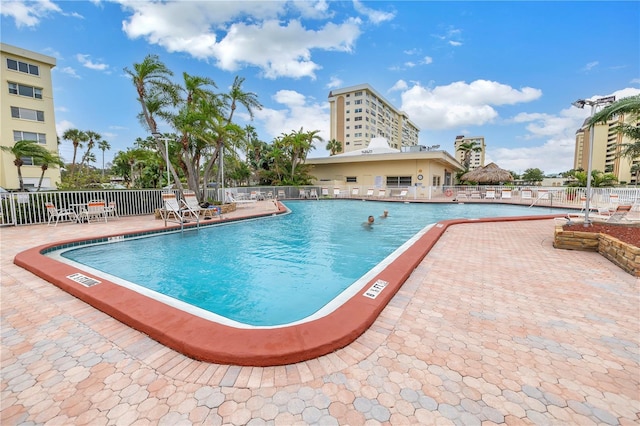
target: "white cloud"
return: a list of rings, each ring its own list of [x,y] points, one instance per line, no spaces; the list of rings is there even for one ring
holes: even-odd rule
[[[499,115],[492,106],[507,105],[531,101],[539,98],[542,94],[540,90],[527,87],[518,90],[506,85],[496,82],[484,80],[477,80],[469,84],[462,82],[455,82],[445,86],[439,86],[432,89],[421,86],[417,84],[402,93],[402,104],[401,109],[409,114],[413,122],[423,129],[450,129],[470,125],[480,125],[488,123],[495,119]]]
[[[101,71],[108,70],[108,65],[101,63],[96,63],[92,61],[91,62],[90,55],[80,54],[76,54],[76,58],[82,65],[83,66],[90,69],[95,70]]]
[[[588,63],[584,66],[582,70],[585,71],[589,71],[600,64],[599,63],[598,61],[594,61],[589,63]]]
[[[448,41],[448,44],[452,46],[457,47],[462,45],[462,43],[458,41],[457,41],[452,40]]]
[[[422,65],[423,64],[427,65],[433,63],[433,58],[429,56],[425,56],[422,61]]]
[[[330,16],[326,1],[311,4],[295,3],[293,7],[287,7],[288,3],[282,2],[181,2],[169,3],[123,2],[123,8],[133,13],[123,24],[123,31],[132,39],[142,37],[150,43],[162,46],[170,52],[186,52],[198,59],[215,59],[217,67],[229,71],[235,71],[244,66],[259,66],[266,78],[288,77],[297,78],[306,77],[315,78],[315,73],[322,67],[312,60],[312,50],[351,52],[355,42],[360,35],[360,18],[350,19],[338,24],[329,22],[315,29],[305,26],[299,19],[284,19],[285,14],[297,9],[303,17],[312,16],[316,18]]]
[[[80,79],[81,78],[72,67],[65,67],[61,68],[54,68],[54,70],[58,70],[63,73],[68,75],[74,78]]]
[[[379,11],[366,7],[358,0],[354,0],[353,4],[356,11],[366,16],[372,23],[377,24],[394,19],[396,13],[383,12]]]
[[[38,25],[42,19],[43,19],[54,13],[60,13],[61,9],[56,4],[49,0],[31,1],[13,0],[15,1],[2,1],[2,7],[0,8],[0,12],[3,16],[7,16],[14,19],[16,27],[34,27]]]
[[[401,79],[396,82],[389,91],[389,92],[394,91],[402,91],[407,89],[408,88],[408,84],[403,80]]]
[[[340,78],[333,76],[330,79],[329,83],[325,86],[330,89],[337,88],[341,87],[343,84],[343,80],[340,79]]]
[[[265,108],[255,112],[255,118],[256,122],[261,123],[268,135],[272,139],[265,141],[270,143],[273,138],[292,131],[297,131],[302,127],[307,131],[320,130],[319,134],[325,141],[329,139],[329,119],[328,106],[326,102],[319,103],[295,91],[289,90],[280,90],[272,98],[277,102],[285,107],[282,109],[275,109]],[[310,157],[324,156],[327,155],[324,142],[316,143],[316,150],[311,152]]]
[[[527,168],[537,168],[541,170],[546,174],[562,172],[570,170],[573,166],[573,159],[575,147],[575,138],[571,137],[564,138],[551,138],[542,145],[530,147],[512,148],[499,148],[493,149],[487,148],[487,159],[485,163],[494,162],[502,168],[520,173],[524,172]]]

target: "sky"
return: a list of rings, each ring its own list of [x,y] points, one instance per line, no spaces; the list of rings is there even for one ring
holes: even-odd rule
[[[155,53],[180,83],[183,73],[214,79],[219,93],[226,93],[236,76],[244,78],[243,90],[255,93],[264,108],[254,111],[253,122],[241,107],[235,112],[239,125],[254,125],[261,140],[270,143],[276,137],[295,130],[319,130],[325,142],[318,143],[308,157],[328,157],[325,146],[330,137],[328,94],[333,89],[367,83],[398,109],[405,112],[420,129],[419,144],[427,146],[438,145],[453,155],[456,135],[486,137],[486,163],[495,162],[499,167],[519,173],[535,167],[550,175],[572,169],[576,133],[591,111],[571,106],[573,101],[615,95],[618,99],[640,93],[640,1],[532,1],[268,1],[50,1],[0,0],[0,39],[4,43],[54,57],[58,61],[53,73],[56,128],[60,137],[68,128],[97,131],[112,147],[104,156],[108,163],[118,151],[133,147],[136,139],[150,136],[137,118],[140,108],[133,85],[123,70]],[[61,141],[60,154],[69,162],[73,151],[70,141]],[[160,123],[161,132],[173,131],[166,123]],[[97,167],[101,167],[102,153],[96,151]]]

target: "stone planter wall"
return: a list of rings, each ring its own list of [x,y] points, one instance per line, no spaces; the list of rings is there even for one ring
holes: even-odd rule
[[[588,251],[596,251],[603,256],[629,273],[640,278],[640,250],[639,248],[623,242],[609,235],[589,232],[571,231],[567,231],[563,230],[562,225],[556,225],[553,246],[559,249],[579,250]]]

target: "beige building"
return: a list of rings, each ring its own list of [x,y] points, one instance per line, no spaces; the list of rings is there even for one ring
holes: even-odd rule
[[[631,174],[631,169],[634,164],[640,164],[640,158],[636,158],[631,161],[629,158],[619,156],[624,144],[632,143],[629,138],[620,134],[616,130],[616,124],[624,122],[631,124],[628,117],[620,115],[605,123],[596,124],[593,128],[594,133],[592,165],[592,170],[596,170],[608,173],[613,173],[617,178],[619,183],[636,184],[636,176]],[[590,129],[586,124],[586,119],[583,127],[576,132],[576,137],[574,157],[574,169],[582,169],[587,170],[590,152]],[[640,125],[638,121],[635,125]]]
[[[314,184],[331,188],[336,186],[345,189],[359,188],[361,194],[365,194],[369,188],[385,188],[389,191],[400,188],[408,188],[411,195],[427,199],[434,188],[441,190],[443,186],[455,185],[455,173],[463,167],[446,151],[422,151],[416,150],[404,152],[390,147],[385,138],[374,138],[367,148],[327,157],[306,159],[306,164],[312,165],[311,173],[316,179]]]
[[[14,141],[25,140],[34,140],[54,153],[58,153],[51,71],[56,64],[55,58],[5,44],[0,42],[0,52],[2,63],[0,69],[0,77],[4,87],[0,96],[0,143],[4,146],[13,146]],[[0,186],[9,189],[19,188],[19,181],[13,155],[0,150]],[[37,187],[42,171],[40,166],[35,164],[32,158],[23,158],[24,164],[21,168],[24,184],[28,187]],[[41,188],[55,188],[60,181],[60,169],[51,166],[45,173]]]
[[[477,152],[471,152],[471,156],[469,166],[469,170],[473,170],[477,168],[485,166],[485,152],[486,154],[485,138],[482,136],[468,137],[461,135],[456,137],[454,144],[454,150],[456,159],[464,166],[464,159],[465,153],[461,151],[457,151],[460,145],[468,143],[475,142],[477,146],[481,148],[481,150]]]
[[[400,150],[404,147],[410,147],[418,144],[418,137],[420,129],[410,120],[407,114],[398,110],[367,83],[330,91],[328,99],[330,106],[330,138],[342,142],[342,153],[364,149],[374,137],[383,137],[388,140],[391,147]]]

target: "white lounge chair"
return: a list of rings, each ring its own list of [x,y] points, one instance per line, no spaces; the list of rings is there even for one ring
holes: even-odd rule
[[[57,209],[54,204],[50,202],[46,202],[45,205],[49,216],[48,225],[50,225],[55,218],[55,222],[54,226],[57,226],[58,222],[62,219],[63,221],[68,220],[78,222],[78,217],[76,213],[73,209]]]
[[[341,193],[341,191],[339,187],[335,187],[333,191],[333,194],[335,198],[336,198],[340,197]]]
[[[162,196],[164,207],[162,211],[162,216],[165,222],[165,226],[171,215],[177,223],[183,224],[191,220],[195,220],[199,224],[199,217],[198,213],[188,207],[186,203],[178,201],[174,193],[163,193]]]
[[[197,199],[195,192],[191,191],[184,191],[183,194],[184,199],[180,201],[183,207],[184,214],[192,216],[197,216],[201,213],[201,208]]]
[[[472,190],[470,194],[470,198],[475,199],[481,199],[482,197],[480,191],[476,190]]]
[[[329,196],[329,192],[328,188],[324,187],[322,187],[321,190],[321,194],[323,197],[327,197]]]
[[[317,201],[319,198],[319,197],[316,189],[311,189],[309,192],[309,198],[315,198]]]
[[[395,197],[402,199],[405,199],[408,193],[408,190],[404,189],[400,191]]]
[[[374,193],[374,189],[373,188],[369,188],[367,191],[366,196],[369,197],[373,197]]]
[[[237,199],[232,192],[227,192],[226,198],[228,202],[232,203],[236,203],[237,206],[252,204],[257,202],[257,199],[253,198],[254,199]]]
[[[510,189],[503,189],[501,192],[501,198],[504,199],[511,199],[512,194],[512,190]]]
[[[277,193],[277,199],[284,199],[286,198],[285,191],[283,190],[278,190]]]
[[[358,197],[359,195],[359,189],[358,187],[354,187],[353,189],[352,187],[351,196],[354,197]]]
[[[487,189],[485,193],[485,199],[496,199],[496,191],[493,189]]]

